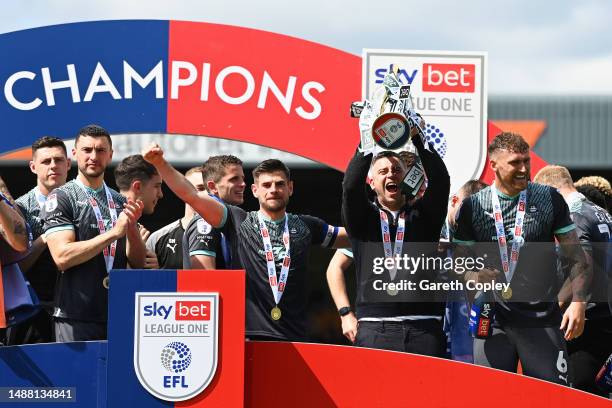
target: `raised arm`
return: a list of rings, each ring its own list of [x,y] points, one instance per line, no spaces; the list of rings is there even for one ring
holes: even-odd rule
[[[427,188],[421,200],[422,204],[422,208],[431,213],[446,213],[448,199],[450,192],[450,177],[447,169],[443,161],[433,147],[429,150],[425,149],[420,137],[413,137],[413,141],[424,168],[428,180]]]
[[[209,196],[205,195],[199,195],[194,186],[180,173],[169,164],[165,159],[163,155],[163,151],[158,144],[152,143],[149,147],[144,150],[142,154],[145,160],[154,165],[164,181],[175,194],[183,201],[188,204],[210,224],[215,227],[220,227],[224,224],[227,212],[226,207]]]
[[[345,173],[343,181],[342,208],[342,217],[348,233],[351,236],[359,236],[365,233],[360,227],[364,225],[363,219],[366,217],[369,204],[366,191],[366,179],[372,158],[372,153],[364,156],[362,152],[357,152],[349,164]]]

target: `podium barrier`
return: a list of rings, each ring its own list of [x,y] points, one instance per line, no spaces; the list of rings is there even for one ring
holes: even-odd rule
[[[134,344],[135,338],[135,294],[146,292],[158,293],[163,292],[175,293],[214,292],[219,294],[218,332],[218,364],[212,381],[203,392],[187,402],[177,402],[175,406],[202,407],[206,406],[241,407],[244,402],[244,342],[245,312],[245,284],[244,271],[210,271],[190,270],[168,271],[140,270],[128,270],[124,271],[112,271],[110,277],[109,309],[108,386],[108,407],[157,407],[174,406],[169,402],[160,400],[148,392],[140,383],[135,370]],[[146,358],[160,360],[159,350],[155,349]],[[198,351],[193,350],[194,362],[187,370],[202,370],[195,363],[195,358]]]
[[[109,341],[99,341],[0,347],[0,387],[23,389],[30,387],[69,387],[75,391],[76,402],[47,402],[42,406],[79,408],[154,407],[358,407],[461,406],[487,401],[501,407],[577,407],[611,407],[612,403],[608,400],[565,387],[519,375],[453,361],[403,353],[343,346],[281,342],[244,342],[244,271],[172,271],[128,270],[111,272],[109,300]],[[219,292],[219,361],[213,381],[195,398],[179,402],[164,401],[152,395],[139,383],[134,365],[135,297],[138,292],[175,294],[200,292]],[[41,406],[37,403],[28,402],[16,406]],[[0,406],[15,406],[12,402],[0,402]],[[157,353],[149,358],[159,361]]]

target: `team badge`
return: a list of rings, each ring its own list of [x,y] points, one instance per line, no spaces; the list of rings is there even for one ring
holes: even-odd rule
[[[45,203],[45,210],[48,214],[49,213],[53,211],[57,208],[58,204],[57,199],[57,195],[55,194],[50,194],[47,198],[47,199]]]
[[[212,230],[212,226],[203,219],[198,219],[197,222],[197,231],[201,234],[209,234]]]

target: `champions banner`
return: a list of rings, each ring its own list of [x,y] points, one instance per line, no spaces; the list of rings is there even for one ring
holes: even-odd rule
[[[329,47],[282,35],[250,29],[213,24],[171,21],[103,21],[45,27],[0,35],[0,54],[4,57],[0,69],[0,107],[2,151],[9,152],[27,147],[40,136],[49,135],[67,139],[74,138],[80,126],[91,123],[101,124],[112,133],[171,133],[203,135],[255,143],[294,153],[342,170],[355,150],[359,137],[357,125],[348,115],[350,102],[359,99],[361,58]]]

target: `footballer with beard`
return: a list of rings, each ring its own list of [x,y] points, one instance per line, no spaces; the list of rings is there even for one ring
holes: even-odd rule
[[[492,280],[510,283],[509,289],[500,292],[493,291],[494,307],[490,333],[474,339],[473,351],[476,364],[512,372],[516,372],[519,359],[525,375],[564,385],[568,384],[568,366],[566,341],[580,336],[584,326],[586,287],[591,272],[584,253],[580,245],[568,206],[559,192],[553,187],[530,182],[530,159],[529,146],[520,135],[506,132],[495,137],[488,147],[490,166],[495,175],[493,184],[464,200],[459,210],[453,242],[457,243],[456,254],[467,247],[481,249],[485,246],[492,246],[488,252],[487,267],[479,271],[466,272],[466,279],[484,283]],[[557,270],[557,258],[555,239],[558,243],[562,259],[572,260],[570,275],[573,299],[562,316],[557,300],[560,286]],[[501,256],[504,252],[509,256],[502,262]]]
[[[283,162],[273,159],[263,161],[252,171],[254,182],[251,187],[252,194],[259,200],[259,210],[247,212],[238,207],[224,203],[208,195],[199,195],[191,183],[165,160],[162,149],[157,144],[153,144],[143,152],[144,158],[155,166],[172,191],[188,204],[213,228],[218,228],[227,238],[232,255],[229,269],[246,269],[246,337],[252,340],[277,340],[306,341],[306,309],[308,301],[309,253],[311,245],[320,245],[324,247],[345,247],[349,244],[345,229],[329,225],[321,219],[307,215],[290,214],[286,210],[293,188],[289,170]]]

